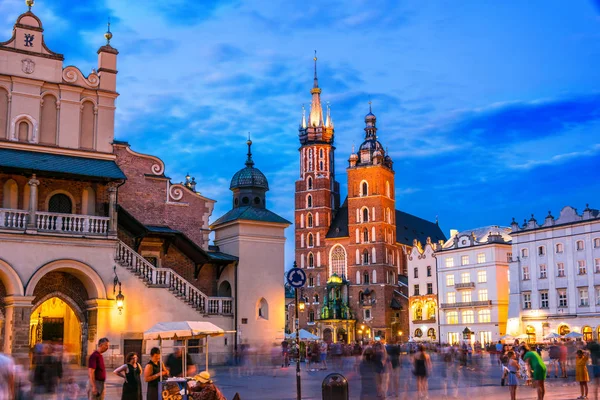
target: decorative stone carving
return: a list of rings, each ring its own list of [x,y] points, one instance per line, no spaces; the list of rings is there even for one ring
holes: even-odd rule
[[[94,88],[99,85],[99,78],[97,74],[92,72],[87,78],[83,76],[82,72],[77,68],[73,66],[69,66],[64,69],[62,75],[64,81],[68,83],[78,83],[83,86]]]
[[[35,68],[35,62],[32,60],[28,58],[22,60],[22,71],[27,74],[31,74],[34,72]]]
[[[183,197],[183,191],[181,185],[170,185],[168,193],[169,197],[168,201],[171,200],[178,201],[182,199]]]

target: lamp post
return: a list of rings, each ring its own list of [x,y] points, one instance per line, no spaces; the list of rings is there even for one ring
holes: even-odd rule
[[[116,266],[114,266],[114,275],[115,273],[114,281],[113,294],[116,293],[116,288],[118,284],[119,289],[118,293],[116,296],[116,302],[119,313],[121,316],[124,305],[124,301],[125,297],[122,293],[122,284],[119,279],[116,272]]]
[[[297,399],[301,400],[301,386],[300,363],[300,352],[301,346],[300,348],[299,331],[299,311],[304,311],[305,307],[305,302],[303,298],[299,302],[298,293],[298,288],[295,288],[295,309],[296,339],[296,343],[298,347],[298,354],[296,366],[296,373],[297,395]]]

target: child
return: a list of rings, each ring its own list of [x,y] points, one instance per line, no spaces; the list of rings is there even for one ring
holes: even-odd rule
[[[589,358],[588,354],[582,350],[577,350],[576,361],[576,381],[580,383],[581,396],[577,399],[587,399],[588,393],[588,381],[590,380],[587,368],[587,365]]]
[[[507,354],[508,361],[506,366],[504,367],[505,373],[505,378],[506,382],[509,387],[510,397],[511,395],[511,400],[516,400],[516,393],[517,387],[519,383],[517,376],[520,368],[519,364],[516,360],[515,354],[513,351],[509,351]]]

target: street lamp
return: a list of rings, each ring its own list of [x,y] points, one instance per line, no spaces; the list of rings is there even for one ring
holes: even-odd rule
[[[400,329],[398,332],[399,340],[400,344],[402,341],[402,339],[401,341],[403,333]]]
[[[305,303],[304,297],[300,297],[299,301],[298,302],[298,310],[302,312],[304,311],[306,306],[306,301]]]
[[[122,314],[122,310],[124,306],[124,301],[125,297],[122,293],[122,284],[119,279],[117,275],[116,268],[116,264],[114,267],[114,275],[115,273],[114,281],[113,294],[116,293],[116,288],[118,284],[119,290],[119,291],[116,297],[116,302],[118,310],[120,315]]]

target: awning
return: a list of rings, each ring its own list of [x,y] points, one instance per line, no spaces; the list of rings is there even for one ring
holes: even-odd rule
[[[114,160],[105,160],[30,151],[0,148],[0,170],[7,172],[34,174],[59,178],[84,178],[87,180],[124,180],[126,177]]]
[[[203,321],[177,321],[173,322],[165,322],[156,324],[148,330],[144,332],[144,340],[170,339],[182,339],[195,337],[212,336],[219,336],[224,335],[225,331],[212,323]]]

